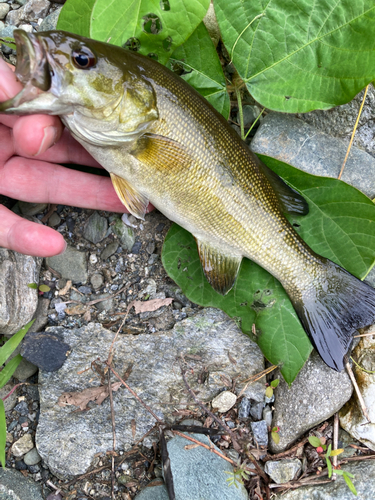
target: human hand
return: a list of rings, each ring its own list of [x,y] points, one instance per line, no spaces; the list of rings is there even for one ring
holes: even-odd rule
[[[101,168],[99,164],[77,143],[63,126],[59,118],[54,116],[36,115],[17,117],[0,114],[0,194],[19,200],[36,203],[48,203],[68,205],[123,213],[127,211],[118,198],[109,178],[65,168],[57,163],[74,163]],[[0,246],[25,254],[45,257],[62,253],[66,247],[66,243],[62,235],[51,228],[23,219],[0,204]],[[0,57],[0,102],[11,98],[23,88],[9,67]]]

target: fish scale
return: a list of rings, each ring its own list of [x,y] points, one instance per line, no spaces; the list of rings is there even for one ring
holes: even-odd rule
[[[196,240],[205,276],[216,291],[225,295],[233,286],[243,257],[251,258],[280,281],[288,295],[304,328],[324,361],[334,370],[342,370],[356,330],[375,322],[375,290],[334,263],[312,251],[294,230],[284,213],[306,214],[309,208],[302,196],[288,186],[257,158],[218,112],[181,78],[154,60],[124,49],[61,31],[29,34],[21,30],[14,30],[18,56],[16,74],[24,89],[16,96],[0,105],[0,112],[23,115],[41,112],[59,116],[72,134],[102,166],[109,171],[116,191],[126,208],[137,217],[144,218],[149,201],[168,217],[192,233]]]

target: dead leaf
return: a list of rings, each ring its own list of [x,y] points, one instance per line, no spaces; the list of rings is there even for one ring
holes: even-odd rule
[[[132,301],[129,307],[133,306],[135,310],[136,314],[144,312],[150,312],[155,311],[160,308],[164,306],[166,306],[172,303],[174,299],[172,298],[166,298],[164,299],[154,299],[146,301],[137,301],[139,300]]]
[[[65,313],[69,315],[80,315],[85,313],[87,309],[83,304],[79,304],[70,308],[65,309]]]
[[[59,290],[59,296],[63,296],[63,295],[67,294],[70,289],[72,285],[72,281],[70,280],[68,280],[63,288]]]
[[[188,445],[184,446],[184,449],[187,450],[193,449],[198,447],[201,445],[195,444],[190,444],[192,445]]]
[[[134,440],[136,433],[136,423],[135,419],[132,419],[131,422],[132,436],[133,440]]]
[[[81,391],[73,392],[68,392],[64,393],[59,397],[58,401],[58,405],[62,407],[73,405],[78,407],[82,410],[87,409],[87,404],[91,401],[95,402],[97,405],[101,405],[103,401],[107,398],[109,394],[108,385],[103,386],[88,388]],[[117,391],[122,384],[121,382],[116,382],[112,384],[112,391]]]

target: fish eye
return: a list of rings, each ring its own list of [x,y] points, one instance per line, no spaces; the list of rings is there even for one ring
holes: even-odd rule
[[[74,66],[79,69],[87,69],[95,66],[97,61],[96,57],[92,51],[85,47],[78,50],[73,50],[71,55]]]

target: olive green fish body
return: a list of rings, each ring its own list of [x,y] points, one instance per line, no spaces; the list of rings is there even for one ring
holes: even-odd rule
[[[341,370],[344,365],[344,357],[350,349],[354,330],[375,322],[375,291],[329,260],[314,253],[299,236],[284,216],[286,212],[304,214],[308,209],[305,200],[258,160],[224,119],[201,96],[179,77],[153,60],[129,51],[68,33],[55,31],[32,35],[15,29],[18,55],[16,74],[25,87],[18,95],[0,106],[0,111],[17,114],[40,112],[59,115],[77,140],[109,171],[117,194],[131,213],[143,219],[149,202],[195,236],[204,272],[211,285],[222,294],[233,287],[243,256],[255,261],[279,280],[288,294],[304,327],[325,362],[334,369]]]

